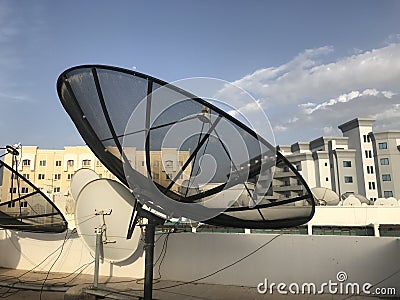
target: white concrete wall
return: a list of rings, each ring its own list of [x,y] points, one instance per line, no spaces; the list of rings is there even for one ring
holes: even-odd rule
[[[308,224],[310,225],[323,226],[323,225],[330,226],[360,226],[384,224],[400,224],[400,207],[384,206],[373,206],[363,206],[359,207],[351,206],[324,206],[316,207],[316,211],[314,217]],[[400,253],[399,258],[400,260]]]
[[[246,286],[255,287],[267,277],[268,282],[300,283],[309,282],[319,285],[330,280],[337,283],[336,274],[341,271],[348,275],[348,282],[363,284],[367,282],[373,284],[377,283],[399,270],[400,243],[398,239],[392,238],[362,237],[281,235],[271,241],[276,235],[252,234],[220,234],[198,233],[173,234],[169,237],[167,254],[161,268],[162,279],[189,281],[197,279],[217,271],[237,261],[254,252],[255,253],[227,269],[201,281],[205,283]],[[395,287],[400,293],[400,272],[379,284],[380,287]]]
[[[348,282],[363,283],[368,282],[374,284],[397,272],[396,274],[379,284],[380,287],[395,287],[400,293],[400,242],[399,238],[381,237],[282,235],[252,234],[196,233],[174,233],[169,236],[166,255],[160,269],[163,280],[190,281],[210,274],[241,259],[242,261],[223,271],[201,281],[205,283],[247,286],[255,287],[266,278],[271,282],[301,283],[310,282],[318,285],[329,280],[335,280],[339,271],[347,272]],[[65,234],[33,234],[2,230],[0,234],[0,267],[20,269],[30,269],[41,262],[52,252],[62,245]],[[385,224],[399,224],[400,207],[318,207],[315,216],[309,225],[367,225],[376,223]],[[73,272],[83,265],[94,261],[92,256],[77,234],[73,234],[71,239],[66,242],[62,254],[53,268],[52,272]],[[144,273],[144,262],[143,245],[139,244],[137,251],[126,261],[118,264],[102,263],[100,267],[100,274],[107,276],[142,278]],[[36,270],[47,271],[59,254],[59,249],[44,263]],[[155,258],[159,257],[163,244],[165,234],[156,243]],[[92,264],[82,273],[93,274],[93,264]],[[254,253],[244,259],[249,253]],[[154,271],[158,270],[157,264]]]
[[[163,280],[191,281],[215,272],[242,259],[240,262],[199,282],[206,283],[255,287],[267,277],[268,282],[302,283],[309,282],[319,285],[330,280],[335,282],[338,271],[346,272],[349,282],[362,284],[367,282],[373,284],[377,283],[399,271],[400,239],[390,238],[340,236],[273,235],[261,234],[187,233],[173,233],[169,237],[166,255],[160,269]],[[29,269],[39,263],[50,253],[62,244],[64,234],[48,235],[22,234],[3,230],[0,234],[0,266],[8,268]],[[57,272],[73,272],[81,266],[94,260],[87,249],[76,236],[66,243],[62,254],[52,271]],[[102,263],[100,267],[101,274],[108,276],[141,278],[144,272],[142,251],[140,251],[126,262],[119,264]],[[400,293],[400,272],[377,285],[381,287],[395,287]],[[37,269],[47,271],[59,253],[55,252],[47,262]],[[165,236],[157,240],[155,257],[159,257]],[[82,273],[93,274],[93,264]]]
[[[6,268],[30,270],[40,263],[50,254],[63,244],[65,233],[59,234],[48,234],[26,233],[7,230],[0,230],[0,267]],[[63,249],[62,254],[53,267],[51,272],[73,272],[82,266],[95,260],[94,259],[87,247],[83,243],[76,233],[66,242]],[[144,267],[143,245],[139,245],[138,250],[127,261],[119,263],[112,264],[105,261],[100,265],[100,274],[105,276],[130,277],[139,278],[143,277]],[[41,271],[48,271],[60,252],[60,249],[53,254],[41,265],[34,270]],[[93,274],[94,262],[82,273],[87,274]]]

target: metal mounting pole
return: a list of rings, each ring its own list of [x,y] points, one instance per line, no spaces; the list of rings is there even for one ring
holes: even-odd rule
[[[142,211],[139,207],[138,212],[144,218],[148,221],[145,227],[145,243],[144,247],[145,255],[145,272],[144,291],[144,295],[143,300],[152,300],[153,282],[154,245],[155,235],[155,228],[157,224],[162,224],[166,221],[153,214],[147,211],[143,210]]]
[[[99,267],[100,255],[102,243],[102,228],[100,227],[101,228],[96,228],[96,244],[95,259],[94,278],[94,282],[93,284],[94,288],[98,288],[99,271]]]
[[[145,243],[144,247],[145,253],[145,272],[144,293],[144,300],[152,300],[153,277],[153,272],[154,250],[155,227],[155,224],[149,220],[149,222],[146,226],[145,233]]]
[[[95,227],[96,240],[95,261],[94,278],[94,282],[93,284],[94,288],[98,288],[99,272],[100,255],[102,251],[103,244],[114,243],[116,243],[116,241],[111,241],[107,239],[107,235],[106,232],[107,228],[105,220],[105,216],[107,215],[111,215],[112,211],[112,209],[107,210],[103,210],[97,211],[95,208],[95,215],[101,215],[103,223],[100,227],[96,228]],[[103,238],[104,235],[104,240]]]

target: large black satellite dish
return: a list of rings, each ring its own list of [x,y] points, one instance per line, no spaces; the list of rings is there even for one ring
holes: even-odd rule
[[[274,146],[248,126],[208,101],[178,87],[142,73],[114,67],[98,65],[84,65],[68,69],[59,76],[57,83],[57,91],[62,104],[87,144],[104,165],[124,184],[130,187],[139,204],[132,208],[132,216],[128,223],[128,239],[132,235],[137,219],[142,217],[147,219],[145,234],[145,272],[144,299],[152,299],[152,290],[155,226],[166,219],[182,217],[214,225],[264,229],[296,226],[308,222],[314,214],[315,204],[311,191],[300,174]]]
[[[311,191],[300,174],[277,149],[246,125],[213,104],[186,91],[153,77],[134,71],[109,66],[95,65],[82,65],[65,70],[58,78],[57,89],[60,100],[86,143],[107,168],[123,183],[131,188],[144,209],[154,211],[165,218],[182,217],[214,225],[264,229],[296,226],[308,222],[314,214],[315,204]],[[204,157],[212,158],[216,167],[208,182],[199,188],[195,181],[201,169],[206,169],[201,164]],[[172,147],[177,151],[178,159],[163,158],[163,153]],[[236,191],[235,198],[230,202],[227,197]],[[206,200],[211,198],[215,201],[210,205]],[[165,143],[166,136],[173,137]],[[196,132],[187,128],[197,128]],[[241,141],[237,147],[238,136]],[[139,162],[138,156],[144,157]]]
[[[27,179],[16,170],[16,158],[19,154],[18,150],[10,151],[8,147],[7,150],[12,156],[12,167],[0,160],[0,171],[2,175],[3,186],[10,188],[1,194],[0,209],[0,228],[22,231],[44,233],[61,233],[67,230],[67,222],[61,212],[49,198]]]

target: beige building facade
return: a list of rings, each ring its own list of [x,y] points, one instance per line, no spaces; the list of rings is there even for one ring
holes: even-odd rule
[[[17,169],[19,173],[52,198],[70,195],[69,189],[71,180],[75,172],[82,168],[86,168],[94,170],[100,178],[117,179],[101,162],[92,152],[87,146],[67,146],[60,150],[56,150],[40,149],[36,146],[23,146],[19,154],[16,158]],[[163,186],[167,186],[172,179],[174,179],[184,162],[188,159],[190,155],[188,151],[179,151],[175,148],[164,148],[159,151],[151,151],[150,156],[151,163],[150,167],[152,172],[153,180]],[[33,192],[33,188],[23,182],[16,182],[11,173],[5,170],[3,176],[0,194],[9,199],[10,193],[16,194],[12,198]],[[145,158],[145,151],[138,151],[135,149],[131,149],[130,158],[138,171],[143,174],[147,173]],[[190,164],[182,175],[176,180],[176,184],[170,189],[177,190],[183,181],[190,176],[191,168]],[[4,160],[10,167],[13,164],[11,155],[7,155]],[[18,204],[14,203],[9,209],[13,209]],[[2,199],[0,196],[0,203]]]

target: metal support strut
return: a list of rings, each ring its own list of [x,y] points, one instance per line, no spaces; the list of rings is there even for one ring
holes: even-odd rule
[[[147,219],[147,223],[145,226],[145,243],[144,247],[145,255],[145,265],[144,296],[143,300],[152,300],[153,282],[154,245],[155,235],[155,229],[156,225],[164,223],[164,220],[155,215],[150,212],[143,210],[139,206],[138,214],[143,218]]]
[[[153,277],[153,272],[154,250],[155,227],[155,223],[150,221],[146,226],[145,233],[145,243],[144,247],[145,253],[145,271],[144,292],[144,300],[152,300]]]

